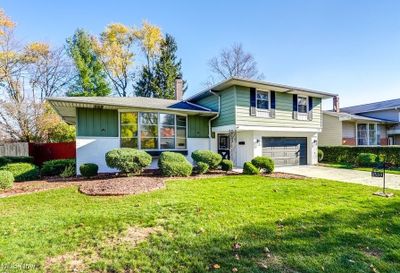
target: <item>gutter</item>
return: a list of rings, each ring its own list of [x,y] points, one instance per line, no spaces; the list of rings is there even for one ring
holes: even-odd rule
[[[221,104],[221,99],[220,95],[217,94],[211,90],[209,90],[210,93],[218,98],[218,110],[217,115],[209,119],[209,135],[208,133],[209,139],[209,150],[211,150],[212,146],[211,144],[212,140],[212,131],[211,127],[212,121],[216,119],[220,116]]]

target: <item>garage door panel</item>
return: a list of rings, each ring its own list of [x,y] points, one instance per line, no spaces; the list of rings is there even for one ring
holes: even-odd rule
[[[262,143],[263,147],[262,150],[262,154],[271,158],[274,160],[276,166],[301,165],[307,164],[307,138],[296,138],[274,137],[262,137]]]

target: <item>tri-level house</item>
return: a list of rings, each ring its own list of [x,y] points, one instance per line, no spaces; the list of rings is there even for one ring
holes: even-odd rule
[[[400,145],[400,99],[390,100],[341,108],[339,106],[339,102],[338,98],[334,98],[333,111],[324,111],[323,116],[323,128],[319,142],[321,146],[336,146],[340,145],[359,146],[375,146]]]
[[[101,172],[115,171],[108,168],[105,163],[105,153],[113,148],[127,147],[145,150],[154,157],[153,166],[156,166],[157,157],[164,151],[174,151],[186,155],[190,161],[190,153],[197,149],[208,149],[219,153],[225,158],[231,159],[239,167],[256,156],[265,155],[271,157],[277,165],[301,165],[317,163],[318,134],[322,131],[322,100],[336,96],[335,94],[273,83],[237,78],[230,78],[182,101],[182,81],[178,79],[176,85],[176,100],[136,97],[123,98],[109,97],[68,97],[48,98],[49,102],[61,117],[70,124],[76,124],[77,130],[76,140],[77,158],[77,165],[90,162],[98,164]]]

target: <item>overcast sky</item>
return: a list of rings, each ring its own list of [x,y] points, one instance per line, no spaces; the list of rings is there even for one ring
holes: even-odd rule
[[[108,23],[116,22],[139,26],[143,19],[160,26],[164,33],[171,33],[176,39],[179,47],[178,54],[182,59],[184,77],[189,83],[188,96],[203,89],[203,84],[209,74],[207,61],[221,50],[235,42],[241,42],[246,50],[252,53],[257,60],[259,69],[265,76],[265,80],[273,82],[303,87],[341,94],[341,106],[350,105],[400,97],[400,1],[369,1],[365,0],[339,1],[306,0],[248,1],[171,1],[98,1],[42,1],[2,0],[0,5],[5,11],[18,25],[17,35],[26,42],[37,40],[45,41],[55,45],[62,45],[67,37],[72,35],[76,28],[83,28],[95,34],[100,33]],[[329,108],[331,103],[326,101],[323,108]]]

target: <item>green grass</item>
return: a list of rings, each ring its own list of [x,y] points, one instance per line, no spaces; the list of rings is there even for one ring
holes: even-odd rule
[[[354,167],[354,166],[350,164],[340,163],[325,163],[320,165],[334,168],[346,169],[350,169],[362,171],[371,172],[372,170],[372,168],[368,167]],[[398,168],[394,168],[392,169],[386,170],[386,173],[400,175],[400,169]]]
[[[172,181],[167,183],[167,189],[141,195],[124,197],[91,197],[80,194],[76,188],[68,188],[15,197],[0,199],[0,264],[36,264],[35,272],[43,272],[46,258],[77,251],[90,258],[94,253],[97,258],[87,262],[89,272],[230,272],[234,266],[241,272],[372,272],[371,265],[379,272],[400,272],[400,197],[387,199],[371,195],[377,188],[323,180],[291,180],[244,176]],[[164,231],[133,248],[126,245],[115,245],[110,238],[120,236],[130,226],[162,226]],[[53,267],[52,272],[63,272],[66,266]],[[241,243],[241,248],[236,252],[232,248],[233,243]],[[221,268],[216,270],[208,268],[216,262]],[[239,261],[235,257],[235,252],[239,255]],[[271,253],[265,252],[266,246]]]

